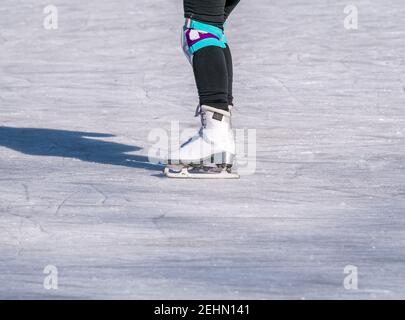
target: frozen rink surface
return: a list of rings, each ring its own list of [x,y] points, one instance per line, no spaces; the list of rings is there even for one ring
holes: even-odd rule
[[[0,298],[35,298],[238,299],[405,298],[405,29],[404,25],[405,5],[403,0],[358,0],[359,29],[350,31],[343,27],[345,1],[243,0],[232,16],[227,27],[235,64],[235,128],[257,129],[257,172],[236,181],[192,181],[170,180],[161,176],[161,167],[147,163],[148,135],[153,128],[169,129],[171,120],[179,120],[182,128],[198,127],[198,120],[192,116],[197,102],[193,76],[178,44],[182,22],[182,4],[180,0],[53,1],[59,11],[59,29],[51,31],[43,28],[44,8],[50,3],[40,0],[2,0],[0,7]],[[46,290],[43,285],[46,265],[55,265],[58,271],[58,290]],[[350,264],[358,268],[358,290],[346,290],[344,269]]]

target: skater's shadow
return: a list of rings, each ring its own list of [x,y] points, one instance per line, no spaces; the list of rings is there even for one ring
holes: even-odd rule
[[[150,163],[146,156],[128,154],[126,153],[142,150],[139,147],[101,140],[106,138],[115,137],[110,134],[59,130],[34,128],[20,128],[0,126],[0,145],[28,155],[61,157],[78,159],[84,161],[97,163],[139,168],[143,168],[151,170],[161,170],[163,167],[157,164]]]

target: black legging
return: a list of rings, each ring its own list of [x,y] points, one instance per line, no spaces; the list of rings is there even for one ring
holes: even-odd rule
[[[199,50],[195,54],[193,60],[193,68],[201,105],[206,105],[221,109],[228,110],[228,106],[233,104],[233,66],[231,52],[229,46],[224,49],[214,46],[210,46]],[[185,17],[190,18],[222,28],[224,23],[232,11],[240,0],[184,0]]]

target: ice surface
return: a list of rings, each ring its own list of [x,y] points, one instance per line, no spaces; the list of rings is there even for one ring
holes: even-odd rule
[[[182,18],[182,4],[180,0],[52,1],[59,10],[59,29],[51,32],[43,28],[43,8],[49,3],[35,0],[2,0],[0,11],[0,298],[230,298],[291,298],[295,299],[340,298],[405,298],[405,99],[404,26],[405,6],[402,0],[358,0],[359,30],[350,32],[343,27],[345,1],[254,0],[242,1],[229,22],[228,29],[235,62],[236,128],[257,128],[257,172],[238,181],[188,181],[163,179],[159,167],[147,163],[148,134],[152,128],[170,128],[170,120],[180,120],[184,129],[198,125],[193,113],[197,102],[193,76],[178,44]],[[47,291],[43,286],[45,265],[56,265],[59,272],[59,290]],[[359,290],[346,290],[343,285],[346,265],[357,265],[359,273]]]

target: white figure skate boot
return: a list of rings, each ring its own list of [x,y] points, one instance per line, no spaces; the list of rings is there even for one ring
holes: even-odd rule
[[[231,112],[203,105],[198,107],[196,112],[196,116],[201,116],[201,127],[197,135],[191,138],[181,146],[176,155],[172,153],[164,172],[167,177],[181,178],[239,178],[239,176],[231,171],[235,157],[235,140],[231,123]]]

